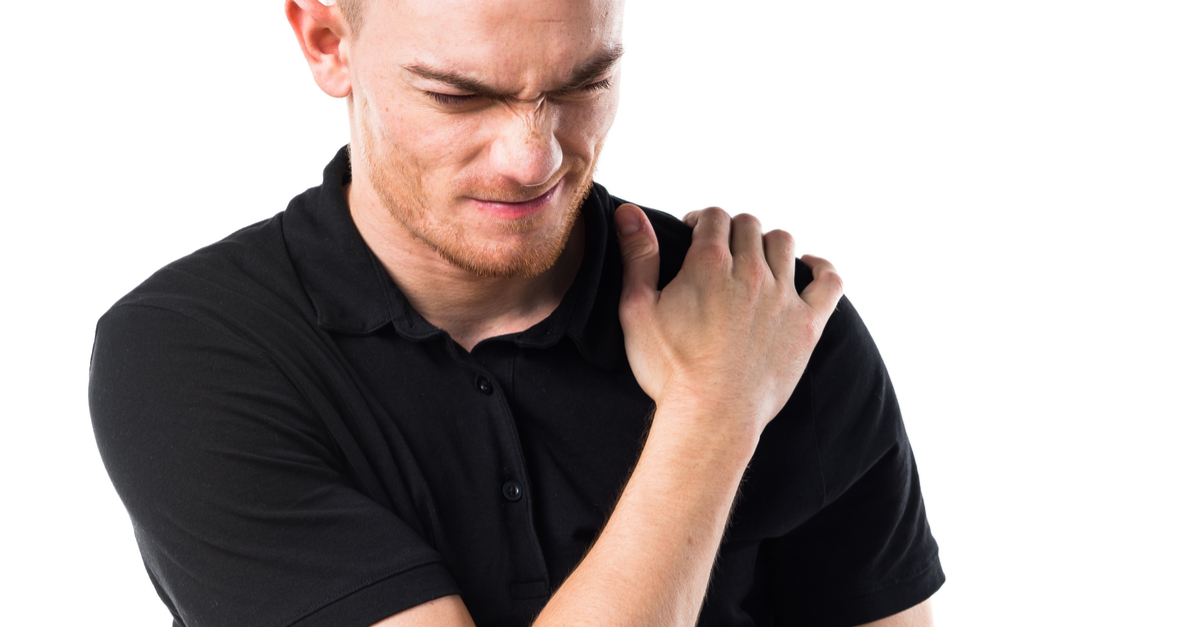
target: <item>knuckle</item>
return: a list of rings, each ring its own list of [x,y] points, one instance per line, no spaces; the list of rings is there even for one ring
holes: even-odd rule
[[[619,317],[622,322],[627,322],[637,319],[642,310],[645,306],[649,299],[649,294],[644,290],[634,289],[630,289],[623,292],[618,309]]]
[[[651,256],[655,253],[656,245],[647,239],[640,239],[642,240],[631,242],[627,242],[623,250],[623,257],[628,260],[636,260]]]
[[[831,267],[827,272],[823,274],[822,279],[830,282],[833,287],[840,293],[844,292],[844,283],[842,277]]]
[[[730,220],[730,216],[726,211],[719,207],[711,206],[701,211],[702,218],[703,217],[710,220],[715,220],[728,222]]]
[[[725,265],[732,263],[732,255],[728,247],[718,242],[703,242],[695,246],[694,251],[698,259],[703,262],[708,264]]]
[[[777,229],[769,232],[764,235],[769,244],[776,246],[780,246],[790,250],[794,249],[795,245],[794,237],[787,231]]]
[[[761,223],[759,219],[750,214],[744,213],[739,213],[731,219],[734,224],[739,227],[749,227],[761,230]]]

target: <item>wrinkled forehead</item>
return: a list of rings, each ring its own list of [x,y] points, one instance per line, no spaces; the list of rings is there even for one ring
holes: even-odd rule
[[[378,54],[400,65],[414,63],[486,77],[497,84],[519,85],[564,78],[580,63],[620,44],[623,0],[372,0],[358,44],[372,47],[372,56]]]

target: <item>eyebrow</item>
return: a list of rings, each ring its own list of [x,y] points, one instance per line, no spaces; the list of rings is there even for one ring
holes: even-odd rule
[[[499,90],[473,78],[451,71],[434,69],[419,62],[401,66],[407,70],[426,79],[437,81],[486,98],[498,100],[512,100],[515,94],[504,93]],[[623,47],[619,44],[614,44],[576,68],[566,83],[549,93],[560,93],[572,91],[588,85],[596,81],[613,67],[623,54]]]

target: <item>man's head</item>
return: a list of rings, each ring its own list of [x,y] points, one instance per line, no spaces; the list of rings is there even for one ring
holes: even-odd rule
[[[349,97],[355,186],[364,184],[393,218],[451,262],[485,276],[533,276],[547,270],[561,253],[590,184],[597,157],[617,110],[622,0],[339,0],[337,7],[325,7],[316,0],[289,0],[288,14],[319,85],[333,97]]]

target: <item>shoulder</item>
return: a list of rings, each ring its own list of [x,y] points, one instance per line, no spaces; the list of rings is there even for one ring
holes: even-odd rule
[[[141,417],[165,428],[160,410],[180,405],[178,396],[191,389],[206,400],[189,404],[192,408],[220,401],[208,396],[226,376],[232,382],[252,382],[264,388],[269,384],[283,397],[310,397],[325,388],[316,385],[322,378],[314,365],[326,363],[327,346],[318,333],[312,308],[291,264],[281,232],[282,214],[245,228],[165,266],[116,302],[96,323],[89,375],[93,422],[98,431]]]
[[[234,232],[223,239],[170,263],[156,272],[116,302],[100,319],[98,332],[108,326],[139,323],[139,311],[153,310],[175,312],[180,320],[187,319],[237,335],[246,335],[244,330],[258,320],[303,319],[310,307],[287,252],[282,230],[283,213]]]
[[[649,207],[645,205],[609,195],[603,187],[598,186],[607,213],[611,228],[612,214],[618,206],[626,203],[635,204],[645,212],[654,230],[658,241],[660,252],[660,289],[676,276],[681,268],[692,238],[692,228],[677,217],[667,212]]]
[[[89,367],[89,402],[93,428],[110,474],[121,473],[135,488],[146,474],[135,460],[158,456],[204,464],[178,451],[192,444],[198,450],[242,450],[237,447],[289,438],[299,447],[310,447],[327,457],[334,448],[326,424],[336,424],[336,408],[348,388],[337,374],[333,349],[316,324],[312,306],[294,270],[282,232],[283,213],[275,215],[166,265],[116,302],[97,322]]]
[[[596,185],[602,203],[608,215],[611,227],[612,215],[616,208],[622,204],[629,202],[642,208],[652,225],[659,243],[660,253],[660,288],[676,276],[683,263],[684,258],[691,243],[692,229],[679,218],[667,212],[649,207],[640,203],[628,201],[610,194],[601,185]],[[798,291],[803,290],[813,279],[811,271],[805,264],[796,259],[796,286]]]
[[[810,359],[796,396],[777,420],[778,424],[815,422],[814,432],[834,493],[852,483],[877,460],[904,438],[899,408],[885,365],[866,325],[849,299],[843,297],[828,321]],[[660,289],[677,275],[691,242],[692,228],[671,214],[634,203],[643,208],[655,230],[660,246]],[[798,258],[795,262],[796,291],[801,293],[813,279],[811,270]],[[602,199],[610,213],[626,200],[608,194],[602,189]]]

